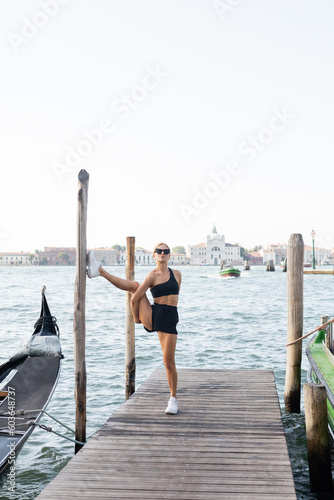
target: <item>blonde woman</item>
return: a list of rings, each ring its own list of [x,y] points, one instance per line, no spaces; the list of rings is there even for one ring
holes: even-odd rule
[[[92,251],[88,252],[87,259],[87,274],[89,278],[101,276],[118,288],[132,293],[131,302],[132,314],[136,323],[141,323],[148,332],[157,331],[163,354],[163,359],[170,391],[170,397],[165,413],[176,414],[178,410],[178,402],[176,397],[177,387],[177,372],[175,364],[175,353],[177,337],[176,326],[178,322],[178,313],[177,309],[178,299],[181,283],[181,273],[177,270],[172,271],[167,265],[170,258],[170,249],[166,243],[160,243],[155,246],[153,254],[157,267],[149,273],[141,284],[111,275],[95,259]],[[146,294],[149,288],[155,302],[151,305]]]

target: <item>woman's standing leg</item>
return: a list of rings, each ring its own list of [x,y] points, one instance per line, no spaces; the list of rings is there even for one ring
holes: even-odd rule
[[[170,391],[171,397],[176,398],[178,376],[175,363],[175,355],[177,336],[178,335],[161,332],[159,330],[158,334],[163,354],[163,360],[166,371],[167,379]]]

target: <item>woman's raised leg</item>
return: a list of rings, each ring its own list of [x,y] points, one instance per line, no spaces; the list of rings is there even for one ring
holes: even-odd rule
[[[106,279],[112,284],[118,288],[122,290],[130,292],[132,294],[134,294],[138,288],[140,286],[138,282],[128,280],[112,275],[100,266],[99,269],[99,274]],[[146,295],[141,298],[138,305],[139,319],[141,324],[148,329],[152,331],[152,308],[150,303]]]
[[[112,275],[105,270],[96,259],[93,252],[89,251],[87,255],[87,273],[88,277],[92,278],[100,276],[104,277],[108,281],[119,289],[129,292],[133,295],[140,286],[138,282],[125,279]],[[147,329],[152,330],[152,308],[146,294],[137,302],[136,310],[138,311],[137,323],[142,323]],[[134,312],[133,309],[131,302],[132,312]],[[135,319],[137,317],[133,314]]]
[[[128,292],[134,293],[137,289],[139,287],[139,283],[135,281],[132,281],[128,280],[112,275],[105,270],[105,269],[100,266],[99,269],[99,274],[106,279],[112,284],[118,288],[125,291],[130,291]]]

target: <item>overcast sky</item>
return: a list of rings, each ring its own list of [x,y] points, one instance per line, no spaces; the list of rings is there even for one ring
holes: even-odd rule
[[[204,242],[214,223],[227,242],[241,244],[249,248],[257,244],[287,242],[291,233],[302,233],[306,244],[311,244],[311,229],[316,230],[316,246],[334,247],[333,214],[333,91],[334,5],[331,0],[167,0],[0,0],[1,53],[1,115],[0,251],[31,251],[48,246],[76,246],[76,200],[79,169],[86,169],[90,173],[88,211],[88,246],[124,245],[126,236],[136,236],[136,244],[150,249],[159,241],[186,246]]]

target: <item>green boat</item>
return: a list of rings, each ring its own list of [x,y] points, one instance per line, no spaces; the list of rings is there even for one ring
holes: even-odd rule
[[[333,343],[333,322],[318,331],[318,333],[311,340],[306,350],[306,354],[310,364],[310,368],[307,376],[308,382],[320,383],[326,387],[327,397],[328,418],[329,430],[332,438],[334,441],[334,366]]]
[[[239,269],[232,267],[227,267],[229,268],[225,268],[221,269],[220,274],[223,277],[240,277],[241,272]]]

